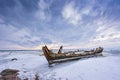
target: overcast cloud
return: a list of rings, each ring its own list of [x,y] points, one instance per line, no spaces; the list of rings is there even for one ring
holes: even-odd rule
[[[47,45],[51,48],[57,48],[61,45],[62,45],[66,48],[91,48],[99,46],[102,46],[106,48],[120,48],[120,0],[63,0],[65,1],[57,0],[0,0],[0,49],[41,49],[42,45]]]

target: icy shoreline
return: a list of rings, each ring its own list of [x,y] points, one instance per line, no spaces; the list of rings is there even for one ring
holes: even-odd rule
[[[41,80],[55,80],[53,79],[60,80],[75,80],[73,79],[80,80],[120,80],[120,72],[119,74],[120,68],[120,62],[119,64],[120,59],[120,55],[115,56],[109,53],[107,53],[103,52],[104,56],[104,57],[91,58],[87,59],[80,60],[74,61],[63,63],[57,64],[52,67],[48,67],[48,64],[44,56],[40,56],[37,54],[22,53],[20,54],[12,53],[10,54],[6,52],[2,53],[0,53],[0,72],[5,69],[8,68],[17,69],[21,72],[19,72],[19,77],[23,79],[27,77],[31,80],[34,80],[35,74],[38,74],[40,79]],[[12,58],[17,58],[17,60],[11,61]]]

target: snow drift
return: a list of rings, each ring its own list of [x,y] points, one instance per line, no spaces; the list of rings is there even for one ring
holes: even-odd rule
[[[55,80],[53,79],[60,80],[94,80],[120,80],[120,62],[119,64],[120,59],[120,55],[118,54],[114,55],[110,53],[104,52],[103,51],[104,57],[96,57],[88,59],[84,59],[75,61],[67,62],[58,64],[54,64],[53,67],[48,67],[48,64],[44,56],[40,56],[37,54],[31,54],[26,52],[24,53],[15,52],[11,53],[7,52],[0,52],[0,73],[3,70],[7,68],[12,69],[17,69],[21,72],[19,72],[19,76],[21,79],[25,79],[26,77],[30,79],[30,80],[34,80],[35,75],[38,74],[40,80]],[[12,61],[10,60],[14,58],[18,59]]]

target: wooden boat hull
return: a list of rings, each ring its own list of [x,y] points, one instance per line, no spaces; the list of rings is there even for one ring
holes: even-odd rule
[[[67,62],[65,61],[78,60],[79,59],[93,57],[102,56],[102,54],[103,48],[101,47],[95,49],[97,50],[85,51],[82,53],[76,54],[75,52],[69,53],[70,52],[62,53],[61,52],[59,49],[58,54],[57,53],[53,53],[52,51],[47,48],[47,46],[43,46],[45,47],[42,47],[43,52],[49,64],[50,65],[54,63]]]

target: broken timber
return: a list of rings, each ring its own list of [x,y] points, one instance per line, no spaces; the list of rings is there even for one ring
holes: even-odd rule
[[[77,50],[79,51],[74,51],[62,53],[62,45],[58,51],[58,53],[54,53],[50,50],[46,47],[48,46],[43,46],[45,47],[42,47],[43,52],[49,64],[50,65],[54,63],[65,62],[65,61],[76,60],[84,58],[86,58],[98,56],[102,56],[102,54],[103,48],[101,47],[94,49],[96,50],[85,51],[81,51]]]

